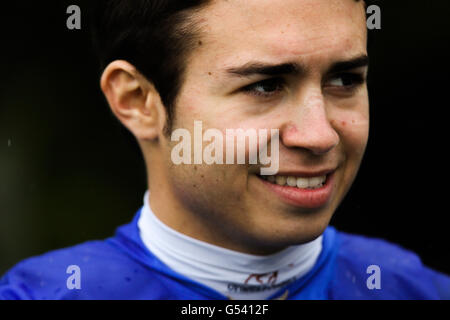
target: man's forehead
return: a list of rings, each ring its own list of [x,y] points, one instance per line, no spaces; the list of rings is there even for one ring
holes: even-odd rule
[[[261,30],[276,29],[281,31],[286,28],[298,26],[299,27],[311,29],[320,25],[325,26],[330,22],[335,22],[338,24],[345,22],[353,22],[361,25],[361,17],[365,16],[363,1],[351,0],[244,0],[214,0],[200,12],[203,15],[202,20],[206,22],[208,31],[212,33],[221,33],[221,31],[227,31],[230,33],[237,30],[249,32],[257,32]]]
[[[275,63],[281,60],[289,61],[295,57],[325,54],[331,55],[335,54],[340,56],[334,58],[344,60],[364,53],[366,44],[365,10],[362,4],[352,0],[249,0],[245,1],[229,0],[227,1],[215,1],[202,12],[203,27],[204,50],[209,51],[212,61],[226,69],[238,62],[243,63],[256,59]]]

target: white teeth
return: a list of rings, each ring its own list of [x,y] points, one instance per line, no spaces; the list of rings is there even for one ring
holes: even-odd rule
[[[313,177],[309,179],[309,186],[312,187],[322,184],[323,181],[321,177]]]
[[[288,179],[284,176],[276,176],[276,184],[283,186],[286,184],[287,180]]]
[[[303,188],[311,188],[313,189],[322,187],[326,180],[326,175],[308,178],[304,177],[284,176],[280,176],[261,176],[266,180],[272,183],[275,183],[281,186],[287,185],[292,187]]]
[[[299,178],[301,177],[297,178],[297,187],[300,188],[305,188],[309,187],[309,179],[307,178]]]
[[[290,176],[288,177],[287,178],[287,185],[293,187],[297,186],[297,179],[294,177]]]

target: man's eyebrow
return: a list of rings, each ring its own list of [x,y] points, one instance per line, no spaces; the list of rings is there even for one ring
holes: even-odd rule
[[[369,65],[369,57],[365,54],[346,61],[337,62],[332,65],[331,66],[328,70],[328,74],[333,74],[358,68],[363,67],[365,67]]]
[[[283,75],[298,74],[302,72],[304,68],[297,63],[285,63],[273,65],[260,62],[250,62],[238,67],[233,67],[226,70],[226,73],[233,75],[242,76],[247,77],[255,75],[266,75],[270,76]]]
[[[232,67],[225,70],[227,74],[246,77],[257,75],[277,76],[280,75],[297,75],[303,73],[306,69],[303,65],[296,62],[291,62],[279,64],[271,64],[259,62],[250,62],[238,67]],[[369,57],[365,54],[346,61],[335,62],[328,70],[328,73],[336,73],[361,67],[369,66]]]

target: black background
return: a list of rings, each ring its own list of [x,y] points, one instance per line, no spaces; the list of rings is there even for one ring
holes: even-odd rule
[[[129,222],[135,212],[141,205],[146,186],[144,163],[135,140],[111,115],[99,87],[100,70],[91,48],[87,27],[88,1],[21,1],[17,4],[1,5],[0,13],[0,275],[23,258],[93,239],[99,239],[111,236],[117,226]],[[339,230],[384,238],[416,252],[428,266],[450,274],[449,249],[448,187],[446,183],[448,136],[447,112],[449,91],[448,70],[450,23],[450,1],[435,0],[417,1],[377,1],[382,11],[382,30],[371,31],[369,88],[371,107],[370,141],[358,178],[332,221]],[[74,3],[81,7],[82,30],[66,29],[66,7]]]

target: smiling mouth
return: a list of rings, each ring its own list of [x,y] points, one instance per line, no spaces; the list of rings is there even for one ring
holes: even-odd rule
[[[277,175],[267,176],[256,175],[268,189],[266,189],[275,195],[284,202],[298,207],[309,208],[313,209],[322,207],[328,203],[332,196],[335,188],[334,175],[336,169],[313,173],[282,173]]]
[[[292,176],[276,175],[264,176],[258,175],[258,177],[270,183],[275,184],[280,186],[284,186],[295,187],[299,189],[317,189],[323,187],[327,179],[327,175],[323,175],[312,177],[300,177]]]

